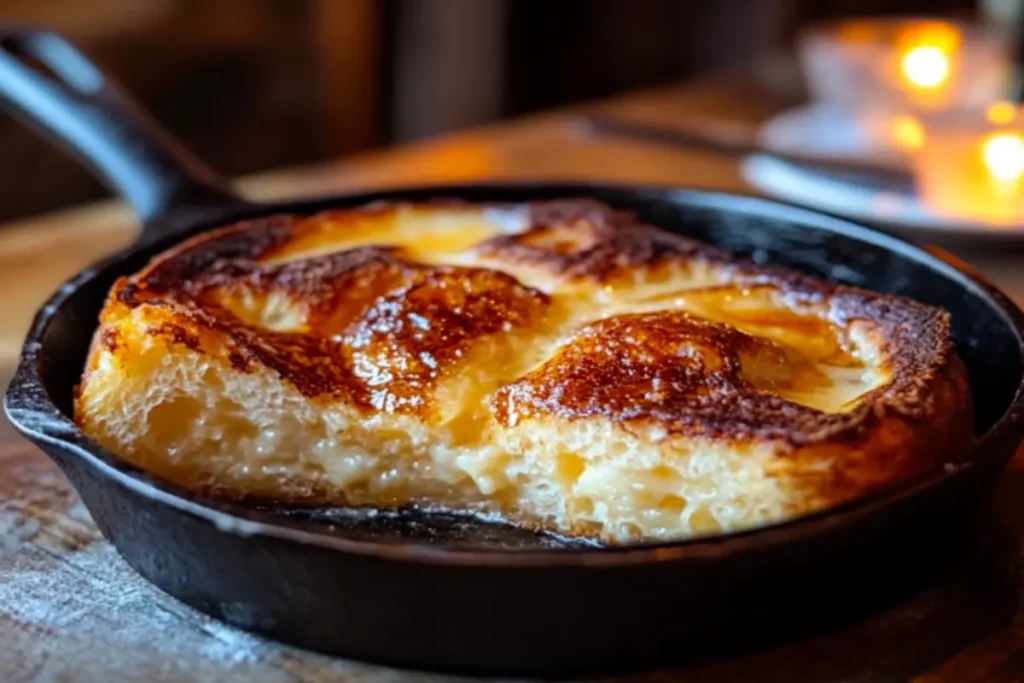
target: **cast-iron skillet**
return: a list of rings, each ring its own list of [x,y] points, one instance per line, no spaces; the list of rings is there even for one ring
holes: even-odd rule
[[[469,673],[555,676],[643,669],[770,643],[849,619],[925,579],[925,572],[956,556],[985,495],[1021,440],[1022,313],[997,290],[952,258],[837,219],[750,197],[671,188],[536,184],[429,187],[265,205],[252,204],[233,195],[226,184],[148,120],[72,46],[51,32],[10,29],[0,37],[0,95],[7,106],[89,163],[135,207],[143,222],[137,244],[84,271],[62,286],[38,312],[5,403],[10,420],[64,469],[104,534],[133,568],[169,594],[221,620],[307,648],[394,665]],[[945,468],[852,505],[760,530],[675,543],[599,549],[539,538],[515,529],[431,513],[370,514],[341,511],[302,512],[245,507],[199,496],[143,473],[84,436],[70,420],[72,396],[104,296],[116,277],[137,270],[155,253],[188,235],[228,221],[275,212],[307,213],[386,198],[412,200],[442,196],[504,202],[587,195],[637,212],[648,221],[746,255],[846,283],[909,296],[948,308],[975,395],[978,441],[966,465]]]

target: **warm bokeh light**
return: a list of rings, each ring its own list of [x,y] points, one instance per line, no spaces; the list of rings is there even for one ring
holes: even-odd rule
[[[1003,129],[984,132],[959,127],[939,130],[928,128],[928,143],[911,156],[919,196],[925,207],[936,215],[995,226],[1018,226],[1024,223],[1024,131]]]
[[[892,136],[893,140],[899,148],[906,150],[916,150],[923,146],[925,139],[925,131],[923,126],[916,118],[907,115],[903,115],[895,118],[892,124]]]
[[[1000,125],[1008,124],[1014,121],[1019,114],[1018,106],[1011,102],[1007,101],[1001,101],[993,104],[989,107],[986,113],[988,120],[992,123]]]
[[[901,62],[902,72],[909,82],[921,88],[931,89],[941,87],[948,79],[951,71],[950,56],[937,46],[923,45],[914,48],[903,55]]]
[[[1021,180],[1024,175],[1024,135],[1012,133],[997,133],[990,136],[983,145],[982,151],[984,164],[993,177],[1002,182],[1013,182]]]
[[[902,51],[906,51],[914,47],[927,46],[934,47],[948,55],[958,50],[963,39],[960,29],[955,24],[939,21],[926,21],[913,23],[901,29],[897,41]]]
[[[952,79],[954,67],[954,60],[962,41],[961,33],[955,26],[941,22],[928,22],[903,29],[897,38],[897,52],[899,56],[899,70],[901,79],[910,87],[916,90],[937,94],[944,91]]]

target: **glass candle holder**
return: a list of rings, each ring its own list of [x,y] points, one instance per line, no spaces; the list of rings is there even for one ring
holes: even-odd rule
[[[914,121],[920,117],[958,109],[977,109],[997,100],[1005,93],[1011,73],[1011,57],[1009,48],[1001,37],[986,27],[969,23],[922,18],[863,18],[811,24],[801,35],[797,47],[812,100],[821,105],[849,112],[876,145],[913,149],[920,145],[920,132]]]
[[[932,212],[943,216],[993,225],[1024,225],[1024,109],[1004,101],[979,112],[956,112],[924,118],[925,143],[913,154],[912,161],[918,193],[924,205]]]

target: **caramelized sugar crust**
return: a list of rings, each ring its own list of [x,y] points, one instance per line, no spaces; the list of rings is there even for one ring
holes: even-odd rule
[[[524,451],[582,447],[536,443],[523,430],[552,429],[563,435],[586,426],[627,440],[647,458],[679,459],[703,442],[726,446],[739,456],[767,450],[756,470],[782,492],[783,503],[755,506],[742,523],[761,522],[833,504],[918,472],[961,450],[971,440],[971,410],[964,370],[954,351],[946,312],[905,299],[830,284],[792,272],[759,267],[699,242],[669,233],[592,200],[570,200],[511,206],[478,206],[458,203],[380,204],[310,216],[276,216],[235,224],[197,236],[155,258],[143,271],[117,281],[104,310],[76,407],[77,420],[96,438],[182,482],[235,495],[367,503],[464,503],[557,530],[615,538],[668,535],[634,521],[618,526],[592,510],[602,494],[590,494],[576,513],[569,498],[582,485],[553,466],[537,466],[525,476],[508,462],[539,457]],[[154,344],[216,359],[217,373],[272,377],[323,410],[341,406],[367,425],[384,416],[405,416],[428,429],[446,448],[492,452],[507,472],[486,485],[468,465],[440,494],[417,495],[415,482],[404,488],[330,480],[318,464],[308,486],[289,489],[204,468],[199,458],[138,451],[132,440],[147,429],[144,415],[130,429],[105,418],[110,377],[130,371],[133,357]],[[523,476],[559,478],[565,500],[530,510]],[[675,532],[685,534],[699,528],[693,497]],[[710,508],[715,528],[729,528],[728,515]],[[725,477],[715,487],[744,486]],[[473,493],[458,493],[465,477]],[[615,482],[601,488],[613,497]]]

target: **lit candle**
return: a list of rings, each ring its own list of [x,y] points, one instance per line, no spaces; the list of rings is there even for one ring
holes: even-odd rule
[[[900,89],[913,108],[929,110],[943,109],[949,105],[954,89],[953,85],[961,76],[963,58],[961,54],[963,40],[960,31],[953,25],[942,22],[923,22],[902,27],[896,30],[894,53],[889,57],[894,63],[885,65],[883,74]]]
[[[925,207],[938,215],[996,225],[1024,224],[1024,117],[1019,107],[1008,102],[1000,102],[989,107],[984,115],[971,118],[964,114],[926,120],[927,141],[915,154],[914,169],[919,192]]]
[[[978,109],[1001,97],[1006,91],[1010,70],[1009,50],[1002,38],[983,26],[924,18],[888,19],[846,19],[812,26],[801,35],[800,53],[812,97],[817,103],[850,112],[873,147],[904,152],[916,150],[925,143],[920,117],[957,109]]]

